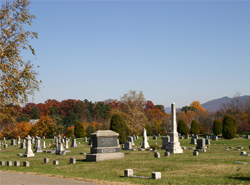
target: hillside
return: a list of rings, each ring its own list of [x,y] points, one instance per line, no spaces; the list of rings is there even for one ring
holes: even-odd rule
[[[208,101],[208,102],[202,104],[200,105],[208,111],[214,112],[219,110],[219,109],[223,108],[223,105],[225,105],[229,103],[230,103],[230,101],[234,98],[231,98],[226,96],[221,98],[220,98]],[[248,100],[250,97],[250,95],[246,95],[238,97],[240,98],[240,102],[244,102]],[[171,113],[171,107],[166,107],[165,110],[166,113]],[[180,107],[181,108],[177,108],[177,110],[182,108]]]
[[[218,110],[222,108],[223,106],[224,105],[230,103],[230,100],[231,102],[233,98],[231,98],[224,96],[226,97],[224,97],[217,99],[212,100],[205,103],[201,104],[202,107],[209,111],[212,111],[213,112]],[[250,96],[248,95],[244,95],[246,96],[240,96],[239,99],[240,97],[240,102],[244,102],[247,101],[248,98],[249,100]]]

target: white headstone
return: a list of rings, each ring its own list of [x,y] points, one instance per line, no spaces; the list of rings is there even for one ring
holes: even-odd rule
[[[149,148],[150,147],[148,143],[147,134],[147,132],[145,128],[143,130],[143,140],[141,148]]]
[[[26,138],[26,151],[24,155],[24,157],[34,157],[35,156],[31,148],[31,140],[32,138],[28,135]]]

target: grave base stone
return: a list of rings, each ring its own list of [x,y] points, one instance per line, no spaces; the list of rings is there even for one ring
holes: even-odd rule
[[[74,158],[70,158],[70,163],[72,164],[76,164],[76,159]]]
[[[49,162],[49,158],[44,158],[44,163],[48,163]]]
[[[14,166],[20,166],[20,161],[15,161],[14,164]]]
[[[154,157],[156,158],[160,158],[160,153],[158,152],[154,152]]]
[[[7,161],[7,166],[12,166],[12,161]]]
[[[125,169],[124,171],[124,175],[125,177],[129,177],[133,176],[133,169]]]
[[[29,161],[24,161],[23,164],[25,167],[29,167],[30,165]]]
[[[53,160],[53,165],[58,165],[59,163],[59,161],[55,160],[54,162]]]
[[[161,172],[152,172],[152,179],[161,179]]]

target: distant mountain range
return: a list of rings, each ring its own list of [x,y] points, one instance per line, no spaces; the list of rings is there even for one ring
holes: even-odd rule
[[[202,104],[200,105],[208,111],[214,112],[219,110],[219,109],[223,108],[223,105],[229,104],[232,100],[234,98],[230,98],[225,96],[226,97],[224,97],[217,99],[212,100]],[[244,95],[246,96],[240,96],[239,99],[240,102],[244,102],[248,100],[250,97],[249,95]]]
[[[222,106],[225,105],[229,103],[230,103],[230,101],[234,98],[231,98],[226,96],[218,99],[211,100],[205,103],[204,103],[200,105],[208,111],[214,112],[219,110],[224,107]],[[245,96],[240,96],[239,98],[240,102],[244,102],[248,100],[250,97],[250,95],[243,95]],[[166,113],[171,113],[171,107],[166,107],[165,110]],[[181,109],[180,107],[179,109]],[[178,111],[178,108],[177,109]]]

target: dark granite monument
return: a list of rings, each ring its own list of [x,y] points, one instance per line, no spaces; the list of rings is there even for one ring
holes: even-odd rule
[[[86,159],[88,161],[98,161],[107,160],[111,159],[124,158],[124,153],[121,153],[120,151],[120,147],[118,138],[119,134],[110,130],[100,130],[91,134],[92,145],[91,149],[90,154],[87,154]]]

